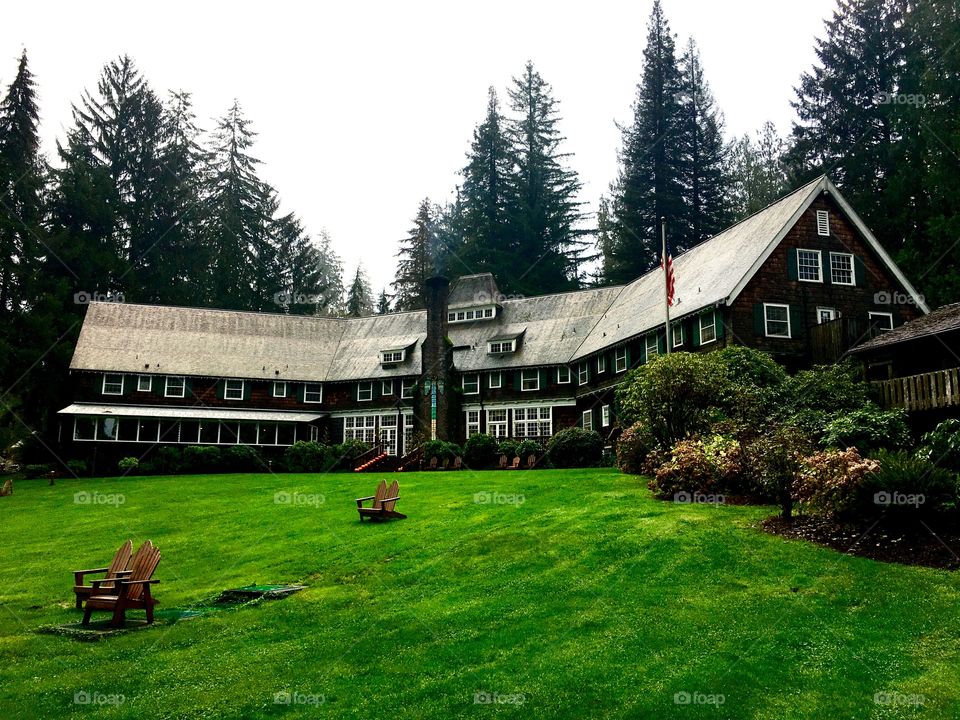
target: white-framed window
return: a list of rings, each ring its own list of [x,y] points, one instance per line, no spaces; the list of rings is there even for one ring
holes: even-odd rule
[[[466,436],[467,438],[480,433],[480,410],[465,410],[466,422]]]
[[[148,375],[138,375],[137,390],[139,392],[150,392],[152,389],[152,376]]]
[[[847,253],[842,253],[830,252],[831,283],[841,285],[847,285],[851,286],[855,285],[854,262],[854,255]]]
[[[475,374],[466,374],[462,376],[462,390],[465,395],[474,395],[479,394],[480,390],[479,374],[473,373]]]
[[[488,387],[491,389],[498,389],[502,387],[502,372],[489,372],[488,379]]]
[[[818,236],[830,236],[830,231],[829,215],[828,211],[818,210],[816,213]]]
[[[589,380],[589,368],[587,362],[581,362],[578,367],[578,384],[582,386],[587,384]]]
[[[837,312],[835,308],[827,307],[817,307],[816,310],[818,324],[821,324],[833,321],[837,318]]]
[[[521,370],[521,391],[536,391],[540,389],[540,385],[539,370],[533,369],[535,370]]]
[[[404,362],[406,349],[394,349],[392,350],[386,350],[381,352],[381,364],[391,364]]]
[[[764,315],[765,334],[767,337],[784,338],[792,338],[789,306],[784,304],[763,303]]]
[[[185,397],[185,392],[186,384],[184,376],[167,376],[165,380],[164,397],[170,397],[181,398]]]
[[[716,317],[715,313],[711,312],[699,316],[700,332],[700,344],[703,345],[716,341]]]
[[[283,398],[287,397],[287,383],[284,381],[274,381],[272,385],[272,397],[277,398]]]
[[[569,366],[563,365],[558,366],[557,375],[557,380],[558,384],[569,384],[571,381],[571,375]]]
[[[507,437],[508,430],[507,413],[507,409],[492,409],[487,411],[487,433],[498,439]]]
[[[496,314],[495,307],[490,306],[480,307],[467,310],[455,311],[448,311],[448,321],[452,323],[463,322],[468,322],[478,320],[494,318]]]
[[[411,452],[413,449],[414,427],[415,420],[413,414],[403,415],[403,451],[405,454]]]
[[[606,355],[601,355],[597,357],[597,372],[602,373],[606,372]]]
[[[611,415],[611,409],[610,405],[603,405],[601,408],[601,424],[603,427],[607,427],[610,425]]]
[[[552,435],[552,407],[548,406],[540,407],[516,408],[513,411],[514,427],[514,436],[518,438],[537,437],[548,437]]]
[[[673,348],[683,347],[682,346],[684,342],[683,329],[683,325],[681,321],[673,322],[671,326],[672,340],[672,344]]]
[[[357,388],[357,401],[365,402],[366,401],[372,401],[373,395],[373,384],[372,380],[367,382],[359,382]]]
[[[316,425],[311,425],[309,431],[310,437],[310,441],[317,442],[319,437],[319,429]]]
[[[369,415],[367,416],[349,416],[344,418],[344,441],[353,440],[359,440],[372,445],[376,442],[376,427],[377,415]]]
[[[416,385],[416,379],[401,379],[401,399],[409,399],[413,398]]]
[[[318,383],[309,383],[304,385],[304,402],[311,403],[322,403],[322,384]]]
[[[102,382],[102,394],[107,395],[123,395],[123,374],[104,374]]]
[[[894,327],[892,313],[886,312],[874,312],[872,311],[868,313],[868,318],[872,324],[874,322],[879,330],[884,332],[892,330]]]
[[[627,347],[619,348],[615,351],[615,370],[617,373],[627,371]]]
[[[582,428],[585,430],[593,430],[593,415],[592,410],[587,410],[582,413]]]
[[[822,282],[822,278],[821,251],[817,250],[802,249],[798,249],[796,254],[797,260],[797,274],[798,280],[805,282]]]
[[[381,385],[381,394],[385,396],[394,395],[394,382],[391,378],[391,380],[382,380]]]
[[[657,333],[653,333],[645,337],[645,342],[646,356],[648,360],[652,357],[659,355],[659,342]]]
[[[224,399],[231,400],[243,400],[244,396],[244,380],[228,379],[224,381]]]
[[[488,343],[488,354],[501,354],[514,352],[516,347],[516,340],[493,341]]]

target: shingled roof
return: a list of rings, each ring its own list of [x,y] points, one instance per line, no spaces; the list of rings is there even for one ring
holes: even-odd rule
[[[489,272],[458,277],[451,283],[448,294],[448,307],[452,309],[465,308],[499,303],[502,297],[494,276]]]
[[[890,331],[884,332],[852,349],[850,353],[858,353],[877,349],[897,344],[954,331],[960,331],[960,303],[953,303],[937,309],[928,314],[908,322]]]

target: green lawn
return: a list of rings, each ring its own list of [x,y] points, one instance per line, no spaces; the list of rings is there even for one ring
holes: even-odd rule
[[[642,479],[604,470],[401,474],[401,510],[411,518],[387,524],[359,523],[352,499],[372,493],[378,475],[238,475],[88,480],[21,481],[12,497],[0,499],[0,718],[512,717],[631,718],[952,718],[960,716],[960,576],[954,573],[882,564],[766,535],[755,526],[772,508],[679,505],[652,500]],[[79,620],[72,606],[70,570],[106,564],[118,544],[127,538],[157,542],[163,554],[156,593],[164,608],[189,606],[229,588],[253,583],[302,582],[310,588],[287,599],[146,629],[92,643],[34,632],[39,626]],[[125,696],[123,704],[95,706],[74,703],[75,692]],[[74,503],[80,491],[122,495],[122,505]],[[520,504],[475,502],[475,492],[523,497]],[[297,504],[275,504],[275,492],[304,492]],[[274,704],[276,692],[293,692],[301,704]],[[877,692],[899,693],[888,705],[874,701]],[[476,693],[497,694],[497,703],[476,702]],[[699,703],[676,704],[677,693],[687,693]]]

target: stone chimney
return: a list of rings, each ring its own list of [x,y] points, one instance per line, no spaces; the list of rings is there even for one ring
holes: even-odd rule
[[[449,280],[442,276],[434,276],[425,281],[424,292],[427,317],[427,335],[422,347],[421,417],[425,425],[424,430],[427,437],[448,440],[451,427],[452,390],[450,382],[450,350],[447,339],[448,319],[448,302]]]

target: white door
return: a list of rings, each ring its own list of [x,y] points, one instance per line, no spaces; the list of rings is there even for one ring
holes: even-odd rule
[[[380,440],[385,453],[392,456],[397,455],[397,429],[394,427],[387,427],[385,428],[381,428],[380,435]]]

